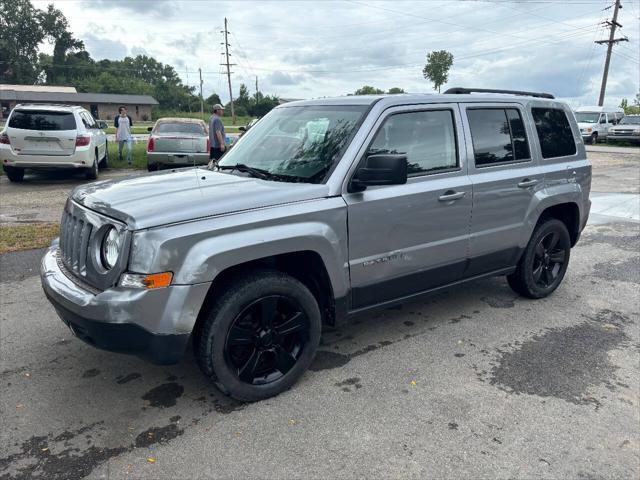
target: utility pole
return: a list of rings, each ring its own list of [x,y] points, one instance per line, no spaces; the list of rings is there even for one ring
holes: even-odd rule
[[[201,68],[199,68],[200,86],[200,98],[201,114],[201,118],[204,119],[204,109],[203,94],[202,89],[203,85],[202,74]]]
[[[617,22],[618,12],[621,7],[621,0],[615,0],[613,17],[611,21],[607,21],[604,23],[610,27],[610,32],[609,39],[596,41],[597,44],[607,44],[607,51],[601,86],[598,104],[598,106],[603,106],[609,69],[612,50],[614,44],[624,41],[628,41],[627,37],[614,38],[616,27],[622,28],[622,25]]]
[[[258,77],[256,74],[255,78],[255,82],[256,100],[256,105],[257,105],[259,100],[258,93],[259,92],[258,85]]]
[[[236,123],[236,119],[234,109],[232,90],[231,81],[231,73],[230,67],[236,64],[231,64],[229,61],[229,56],[230,56],[228,48],[230,46],[228,42],[228,22],[225,16],[224,23],[224,41],[226,61],[225,66],[226,64],[229,92],[231,109],[232,119],[232,124],[235,125]]]

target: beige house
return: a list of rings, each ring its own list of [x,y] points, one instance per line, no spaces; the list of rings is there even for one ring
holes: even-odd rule
[[[78,105],[83,107],[90,111],[95,118],[105,120],[112,120],[118,113],[118,107],[123,106],[127,107],[128,113],[134,121],[146,121],[152,119],[151,108],[159,103],[152,97],[147,95],[107,94],[99,93],[78,93],[74,87],[17,85],[0,84],[0,119],[5,119],[16,104],[25,103],[59,104]]]

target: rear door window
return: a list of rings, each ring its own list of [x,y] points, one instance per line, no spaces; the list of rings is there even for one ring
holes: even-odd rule
[[[30,110],[14,110],[8,122],[8,127],[18,129],[30,130],[53,131],[76,130],[76,122],[73,113],[69,112],[58,112]]]
[[[479,167],[488,166],[512,162],[530,160],[528,141],[520,112],[514,108],[469,108],[467,112],[474,150],[475,165]]]
[[[576,152],[576,146],[571,128],[565,112],[561,109],[553,108],[532,108],[532,114],[541,148],[542,158],[551,158],[574,155]]]

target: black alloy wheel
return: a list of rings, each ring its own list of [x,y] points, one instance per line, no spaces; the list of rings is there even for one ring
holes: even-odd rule
[[[567,270],[570,256],[571,244],[570,236],[566,226],[563,222],[557,219],[547,219],[536,227],[528,244],[518,264],[515,272],[507,277],[509,284],[514,291],[528,298],[543,298],[552,293],[562,281]]]
[[[299,304],[292,298],[273,295],[258,299],[249,305],[236,317],[228,331],[225,346],[225,360],[241,381],[253,385],[264,385],[280,379],[290,371],[300,358],[309,339],[309,321]]]
[[[223,393],[242,401],[259,401],[279,394],[287,390],[301,378],[310,365],[320,342],[322,327],[322,316],[317,299],[307,286],[297,279],[280,271],[268,269],[256,269],[226,279],[216,290],[204,316],[194,329],[194,355],[201,369]]]
[[[536,246],[534,252],[535,252],[532,272],[534,281],[541,287],[546,289],[550,287],[557,281],[566,259],[566,252],[562,245],[560,245],[560,235],[556,232],[550,232],[539,241]]]

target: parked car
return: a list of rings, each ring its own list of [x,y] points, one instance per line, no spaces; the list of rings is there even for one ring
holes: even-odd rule
[[[150,134],[147,146],[147,163],[149,172],[169,167],[176,167],[200,165],[206,165],[209,161],[209,139],[207,125],[201,119],[181,118],[162,118],[157,121],[153,127],[148,127]]]
[[[575,114],[583,140],[595,145],[597,142],[606,140],[609,128],[617,124],[624,116],[624,111],[620,108],[612,108],[596,106],[584,106],[576,109]]]
[[[619,124],[610,128],[608,132],[607,141],[613,143],[619,142],[640,143],[640,115],[625,115],[619,123]]]
[[[11,112],[4,129],[0,134],[0,160],[10,181],[15,182],[22,181],[26,169],[55,169],[64,168],[83,169],[88,179],[97,179],[100,165],[106,168],[108,155],[106,135],[103,130],[108,126],[104,122],[95,120],[87,110],[78,106],[30,104],[17,104]]]
[[[590,208],[591,166],[571,109],[548,94],[513,92],[477,95],[473,89],[451,89],[440,95],[357,96],[287,103],[274,109],[251,129],[215,166],[80,186],[71,193],[64,210],[60,235],[41,261],[42,288],[66,324],[80,338],[99,348],[137,354],[158,363],[176,363],[191,340],[199,367],[224,393],[249,402],[276,395],[293,385],[308,368],[317,350],[323,325],[335,325],[352,316],[400,303],[462,282],[490,276],[506,276],[510,286],[521,295],[533,299],[549,296],[563,281],[572,249],[586,224]]]

